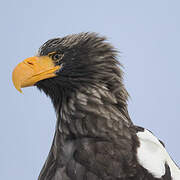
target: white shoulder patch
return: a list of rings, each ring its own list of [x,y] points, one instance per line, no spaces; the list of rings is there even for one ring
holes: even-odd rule
[[[137,152],[137,158],[140,164],[151,173],[154,177],[159,178],[161,178],[165,173],[165,162],[170,167],[171,175],[173,179],[174,180],[180,180],[180,170],[173,161],[170,157],[166,150],[157,138],[149,131],[145,129],[144,131],[141,131],[137,133],[140,143],[140,147],[138,147]]]

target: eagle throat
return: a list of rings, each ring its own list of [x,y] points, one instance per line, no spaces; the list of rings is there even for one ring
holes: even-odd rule
[[[51,99],[54,106],[57,117],[57,121],[56,130],[68,137],[80,137],[84,136],[91,137],[107,137],[107,127],[109,132],[114,126],[113,122],[115,121],[116,125],[119,126],[123,123],[122,122],[129,126],[132,124],[127,109],[127,105],[126,100],[122,101],[123,97],[119,98],[119,93],[110,91],[104,84],[88,84],[84,85],[79,85],[78,88],[64,89],[60,86],[59,89],[51,88],[49,95],[47,89],[45,92]],[[57,91],[59,92],[57,95]]]

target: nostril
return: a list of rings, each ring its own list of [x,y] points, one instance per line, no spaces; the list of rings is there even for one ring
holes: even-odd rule
[[[28,58],[23,61],[26,65],[30,67],[34,67],[37,62],[37,57],[30,57]]]
[[[27,61],[27,64],[32,65],[33,65],[33,63],[29,61]]]

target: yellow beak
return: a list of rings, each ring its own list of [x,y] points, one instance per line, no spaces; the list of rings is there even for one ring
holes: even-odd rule
[[[22,92],[21,88],[25,87],[32,86],[39,81],[44,79],[51,78],[56,76],[55,72],[60,69],[60,66],[55,66],[52,59],[48,56],[41,56],[39,57],[35,56],[26,59],[22,62],[17,65],[13,71],[12,76],[12,80],[15,87],[18,91],[22,93]]]

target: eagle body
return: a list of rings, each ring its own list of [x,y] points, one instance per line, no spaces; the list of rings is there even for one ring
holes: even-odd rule
[[[94,33],[81,33],[79,34],[71,35],[61,38],[51,39],[41,46],[36,58],[27,59],[20,65],[16,69],[13,75],[13,81],[18,91],[22,87],[33,85],[47,94],[50,98],[53,104],[57,117],[57,122],[53,142],[47,159],[39,176],[38,180],[180,180],[180,170],[167,153],[163,144],[148,130],[134,125],[129,116],[127,106],[128,94],[123,83],[123,74],[121,67],[117,59],[117,51],[108,43],[104,37],[101,37]],[[25,73],[21,71],[21,67],[26,68],[31,67]],[[22,73],[25,78],[22,79]]]

